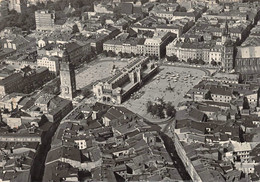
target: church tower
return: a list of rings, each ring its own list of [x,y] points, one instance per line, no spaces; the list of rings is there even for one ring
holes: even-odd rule
[[[226,19],[225,26],[222,31],[222,45],[223,45],[232,38],[230,38],[230,37],[228,25],[227,21]]]
[[[231,72],[229,71],[233,70],[234,64],[234,46],[231,39],[228,26],[227,20],[226,19],[225,26],[222,31],[222,62],[223,70],[226,72]]]
[[[76,83],[74,67],[71,62],[70,60],[70,56],[68,54],[67,50],[65,49],[60,65],[60,79],[61,83],[60,87],[61,93],[60,95],[62,98],[72,100],[76,95]]]

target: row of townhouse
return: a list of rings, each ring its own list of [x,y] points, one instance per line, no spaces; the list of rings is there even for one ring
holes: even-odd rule
[[[157,34],[155,34],[152,38],[148,38],[144,39],[144,38],[129,39],[123,42],[119,39],[111,40],[108,41],[103,44],[103,50],[107,51],[111,51],[116,53],[118,54],[119,52],[124,53],[130,53],[142,55],[154,55],[160,58],[166,55],[166,47],[176,36],[175,34],[168,32],[161,32]]]
[[[178,40],[176,40],[168,45],[166,48],[166,55],[169,56],[175,55],[181,60],[187,61],[189,58],[192,59],[201,59],[205,61],[205,62],[209,62],[213,61],[213,60],[217,62],[221,62],[222,51],[221,46],[215,45],[213,43],[197,42],[192,42],[194,43],[188,42],[178,42]]]

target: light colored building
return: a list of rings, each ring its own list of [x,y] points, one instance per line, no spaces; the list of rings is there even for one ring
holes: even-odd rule
[[[214,61],[218,63],[221,63],[222,59],[222,49],[221,45],[218,45],[214,46],[214,47],[210,49],[209,58],[210,63],[212,61]]]
[[[49,71],[55,74],[59,74],[60,67],[59,64],[60,58],[58,57],[49,57],[45,56],[47,57],[42,57],[37,59],[37,66],[42,67],[46,67],[50,70]]]
[[[156,31],[159,32],[170,32],[176,34],[178,38],[181,34],[182,36],[182,28],[181,26],[167,25],[160,25],[156,27]]]
[[[238,84],[239,82],[239,74],[235,74],[221,73],[217,73],[211,76],[207,76],[203,77],[203,79],[209,81],[214,82],[218,82],[224,84]]]
[[[126,100],[131,94],[141,86],[140,84],[146,81],[152,76],[157,73],[159,67],[152,62],[150,62],[148,57],[144,58],[138,58],[132,59],[130,63],[122,70],[106,82],[100,82],[93,86],[93,92],[98,101],[112,103],[116,103],[120,104]]]
[[[166,46],[172,41],[173,41],[175,37],[176,39],[176,35],[169,32],[156,32],[152,38],[147,38],[144,43],[144,55],[154,55],[160,58],[164,57],[166,53]]]
[[[8,134],[4,133],[2,134],[0,134],[0,141],[3,142],[37,142],[41,143],[41,136],[37,134],[30,134],[24,133],[26,134],[9,133]]]
[[[210,49],[215,45],[211,43],[199,42],[180,42],[177,40],[168,45],[166,48],[166,55],[169,56],[175,55],[181,60],[187,61],[189,59],[201,59],[206,62],[210,62]]]
[[[250,144],[251,143],[243,142],[245,143],[235,142],[233,140],[232,145],[234,154],[232,154],[236,156],[234,157],[237,157],[237,160],[241,160],[241,162],[248,162],[249,160],[249,153],[251,152],[252,148]]]
[[[12,10],[18,11],[16,12],[21,13],[25,11],[27,6],[26,5],[26,0],[9,0],[9,8],[10,12]]]
[[[39,31],[50,31],[54,30],[55,26],[55,13],[54,11],[44,10],[37,10],[39,11],[35,11],[36,30]]]
[[[145,38],[128,39],[124,41],[123,41],[119,39],[109,40],[103,44],[103,50],[107,51],[111,51],[116,53],[118,54],[119,52],[126,53],[132,53],[142,55],[154,55],[160,58],[164,56],[165,56],[166,50],[166,45],[170,42],[175,38],[176,38],[176,34],[174,34],[170,32],[158,31],[159,32],[155,32],[153,37],[144,39]]]
[[[56,0],[27,0],[27,3],[36,5],[38,3],[44,3],[45,4],[49,1],[55,2],[54,1]]]
[[[83,150],[87,148],[87,145],[86,140],[82,139],[78,139],[74,141],[78,147],[80,149],[78,150]]]
[[[94,12],[98,13],[107,14],[113,14],[113,9],[112,5],[107,4],[103,3],[94,3]]]
[[[174,12],[173,14],[173,18],[170,20],[173,21],[175,20],[187,18],[188,19],[191,21],[196,22],[199,16],[200,15],[196,12]]]
[[[171,11],[158,11],[154,13],[154,15],[161,18],[165,18],[169,20],[171,20],[173,17],[173,12]]]
[[[210,87],[211,98],[212,98],[214,102],[219,102],[230,103],[231,99],[232,101],[233,95],[232,90],[229,89],[225,87],[224,88],[222,87],[212,87],[211,89]]]
[[[245,1],[243,0],[219,0],[219,3],[242,3]]]
[[[12,129],[16,128],[17,130],[22,124],[22,119],[20,118],[15,118],[10,117],[6,118],[7,120],[7,125]]]
[[[25,38],[24,37],[20,35],[16,35],[15,37],[11,38],[7,38],[2,40],[4,50],[5,49],[9,49],[18,50],[24,47],[24,46],[28,46],[30,43],[30,41]]]

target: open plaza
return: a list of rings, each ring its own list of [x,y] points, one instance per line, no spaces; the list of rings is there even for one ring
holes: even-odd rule
[[[153,121],[159,120],[156,118],[152,118],[152,116],[146,112],[146,103],[149,101],[155,102],[161,99],[165,102],[172,102],[174,106],[183,101],[188,100],[184,98],[184,97],[187,92],[195,85],[200,81],[205,74],[203,71],[197,69],[191,68],[186,68],[170,66],[160,66],[161,70],[150,82],[145,85],[137,92],[133,94],[130,99],[122,104],[126,107],[134,112],[139,114]]]
[[[153,122],[162,122],[163,120],[156,117],[151,116],[146,110],[146,103],[149,101],[156,102],[161,99],[165,102],[171,102],[175,107],[179,103],[189,99],[188,98],[184,98],[185,94],[195,85],[202,80],[206,73],[199,68],[193,67],[188,68],[184,66],[178,65],[167,65],[163,66],[160,66],[160,70],[158,74],[153,77],[150,81],[145,84],[136,92],[131,95],[130,99],[123,103],[124,106],[134,112],[148,119]],[[113,68],[120,70],[129,63],[127,59],[121,60],[114,58],[107,58],[99,58],[96,60],[78,70],[76,75],[77,85],[77,89],[81,89],[94,84],[101,80],[105,80],[113,76]],[[89,98],[87,102],[93,102],[96,100],[93,98]]]

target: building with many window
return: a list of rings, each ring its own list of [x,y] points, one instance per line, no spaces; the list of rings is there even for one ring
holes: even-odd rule
[[[153,75],[157,73],[159,67],[152,62],[151,62],[148,57],[144,58],[136,58],[131,60],[128,65],[107,81],[105,82],[100,82],[94,85],[93,88],[93,92],[98,101],[104,102],[121,104],[122,103],[135,91],[142,85],[142,83],[150,79]]]
[[[115,39],[106,41],[103,45],[103,50],[107,51],[111,51],[117,53],[130,53],[142,55],[153,55],[159,58],[164,57],[166,53],[166,47],[175,37],[176,39],[176,34],[169,32],[163,32],[159,31],[159,32],[154,33],[154,36],[150,38],[130,38],[125,40]]]
[[[160,58],[164,57],[166,53],[166,46],[172,41],[176,38],[176,34],[174,34],[170,32],[156,32],[152,38],[147,38],[144,43],[144,55],[154,55]]]
[[[54,30],[55,26],[55,13],[54,11],[44,10],[37,10],[39,11],[35,11],[36,30],[39,31],[50,31]]]
[[[60,58],[58,57],[50,56],[52,57],[45,56],[43,57],[39,57],[37,60],[37,66],[42,67],[47,67],[51,73],[53,73],[57,75],[59,74],[59,66],[60,68],[59,64]]]

